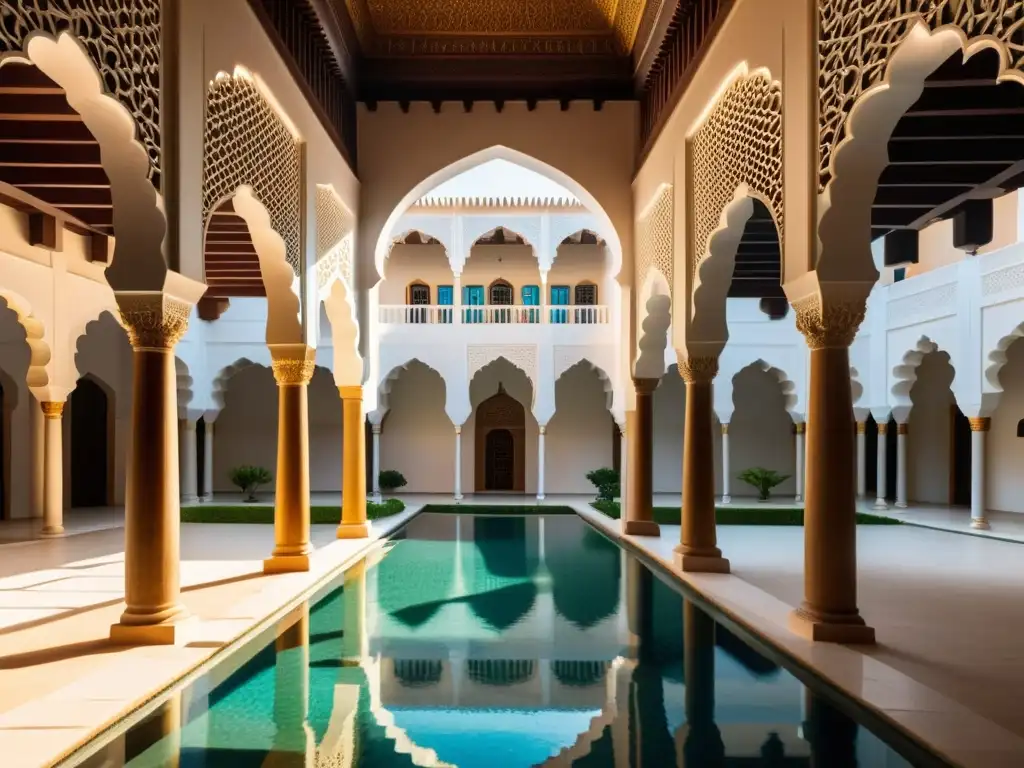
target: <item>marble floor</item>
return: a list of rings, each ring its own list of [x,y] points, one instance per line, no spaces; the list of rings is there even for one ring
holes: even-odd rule
[[[810,643],[788,631],[788,615],[803,597],[803,530],[797,527],[720,526],[719,545],[732,564],[732,575],[682,574],[672,564],[672,550],[679,540],[679,526],[662,526],[660,537],[621,537],[655,558],[721,610],[927,742],[956,763],[967,766],[1024,766],[1024,713],[1019,704],[1024,685],[1024,605],[1018,597],[1024,592],[1024,561],[1018,544],[910,526],[858,527],[859,604],[865,620],[876,629],[878,645],[865,648]],[[579,513],[618,538],[619,524],[583,505]]]

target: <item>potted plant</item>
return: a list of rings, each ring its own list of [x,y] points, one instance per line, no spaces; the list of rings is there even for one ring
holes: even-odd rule
[[[620,494],[620,476],[619,472],[611,468],[602,468],[593,470],[587,473],[586,478],[597,488],[597,500],[602,501],[614,501]]]
[[[240,489],[245,495],[244,501],[250,503],[258,501],[255,494],[259,486],[271,482],[272,477],[269,471],[261,466],[244,465],[233,468],[228,475],[231,483]]]
[[[772,489],[786,481],[789,477],[773,470],[760,467],[753,467],[745,470],[738,475],[738,479],[758,490],[758,501],[763,502],[769,500]]]
[[[397,489],[408,485],[406,479],[399,470],[390,469],[380,471],[378,478],[378,485],[383,492],[390,493]]]

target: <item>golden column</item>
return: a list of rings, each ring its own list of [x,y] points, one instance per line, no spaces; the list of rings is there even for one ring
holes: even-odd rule
[[[309,571],[310,541],[310,503],[308,405],[308,384],[312,377],[315,365],[315,350],[300,345],[298,350],[290,346],[272,349],[272,368],[278,387],[278,419],[277,468],[274,523],[275,547],[270,558],[264,561],[264,573]]]
[[[279,633],[275,641],[276,658],[274,668],[274,730],[273,745],[262,764],[263,768],[304,768],[311,765],[316,746],[314,733],[308,719],[309,709],[309,665],[310,661],[309,614],[309,603],[304,603],[279,623]]]
[[[792,617],[792,630],[810,639],[846,643],[874,643],[874,630],[866,625],[857,608],[856,525],[855,511],[856,477],[853,451],[855,444],[849,357],[848,349],[864,316],[864,300],[826,304],[823,310],[818,294],[794,304],[797,328],[805,335],[810,352],[810,366],[806,448],[805,517],[805,599]]]
[[[45,401],[40,403],[44,419],[43,482],[43,523],[42,536],[58,536],[64,534],[63,519],[63,468],[62,417],[65,401]]]
[[[366,514],[366,465],[364,419],[362,396],[362,386],[338,386],[343,405],[343,456],[342,479],[342,509],[340,525],[337,530],[337,537],[343,539],[366,538],[369,534],[369,527]]]
[[[180,556],[180,517],[176,380],[173,349],[187,330],[190,304],[168,295],[155,292],[116,294],[122,325],[126,328],[133,350],[133,377],[131,421],[134,448],[128,455],[126,476],[125,533],[125,609],[118,624],[112,625],[110,637],[113,642],[136,644],[173,644],[183,642],[183,621],[188,614],[180,602],[179,564]]]
[[[722,556],[716,540],[714,481],[713,395],[712,383],[718,369],[717,357],[679,358],[678,369],[686,384],[686,399],[682,475],[682,520],[680,544],[675,548],[677,566],[684,571],[699,572],[729,573],[729,561]]]
[[[628,484],[622,533],[633,535],[656,536],[660,535],[660,528],[653,520],[653,394],[659,383],[659,379],[647,378],[635,378],[634,382],[636,397],[636,409],[627,413]]]

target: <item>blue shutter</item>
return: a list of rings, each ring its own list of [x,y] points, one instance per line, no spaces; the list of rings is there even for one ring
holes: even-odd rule
[[[438,304],[442,307],[450,307],[453,303],[453,286],[447,285],[438,285],[437,290]],[[439,314],[439,322],[444,323],[452,323],[452,309],[440,309]]]
[[[569,304],[569,286],[563,285],[553,285],[550,290],[551,298],[551,304],[553,307],[550,311],[550,323],[563,324],[567,323],[567,310],[559,308]]]
[[[894,282],[899,282],[905,279],[906,273],[906,268],[898,268],[894,270]]]
[[[480,285],[463,286],[463,304],[468,307],[481,306],[484,304],[484,287]],[[474,310],[468,309],[463,310],[463,321],[466,323],[479,323],[483,322],[483,311],[478,309]]]
[[[535,285],[522,286],[522,301],[523,305],[536,308],[539,304],[539,287]],[[536,323],[540,321],[539,313],[540,309],[528,309],[524,311],[524,319],[529,323]]]

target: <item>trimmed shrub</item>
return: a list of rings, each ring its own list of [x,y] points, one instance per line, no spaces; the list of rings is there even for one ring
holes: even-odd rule
[[[606,467],[593,470],[587,473],[586,478],[597,488],[597,499],[600,501],[612,501],[620,495],[620,476],[619,472],[611,468]]]
[[[255,494],[260,485],[264,485],[272,481],[272,474],[266,468],[249,465],[241,465],[230,470],[229,475],[230,482],[241,490],[245,497],[244,501],[250,503],[258,501]]]
[[[406,479],[399,470],[390,469],[380,471],[378,478],[378,484],[382,491],[386,492],[390,492],[407,485]]]

